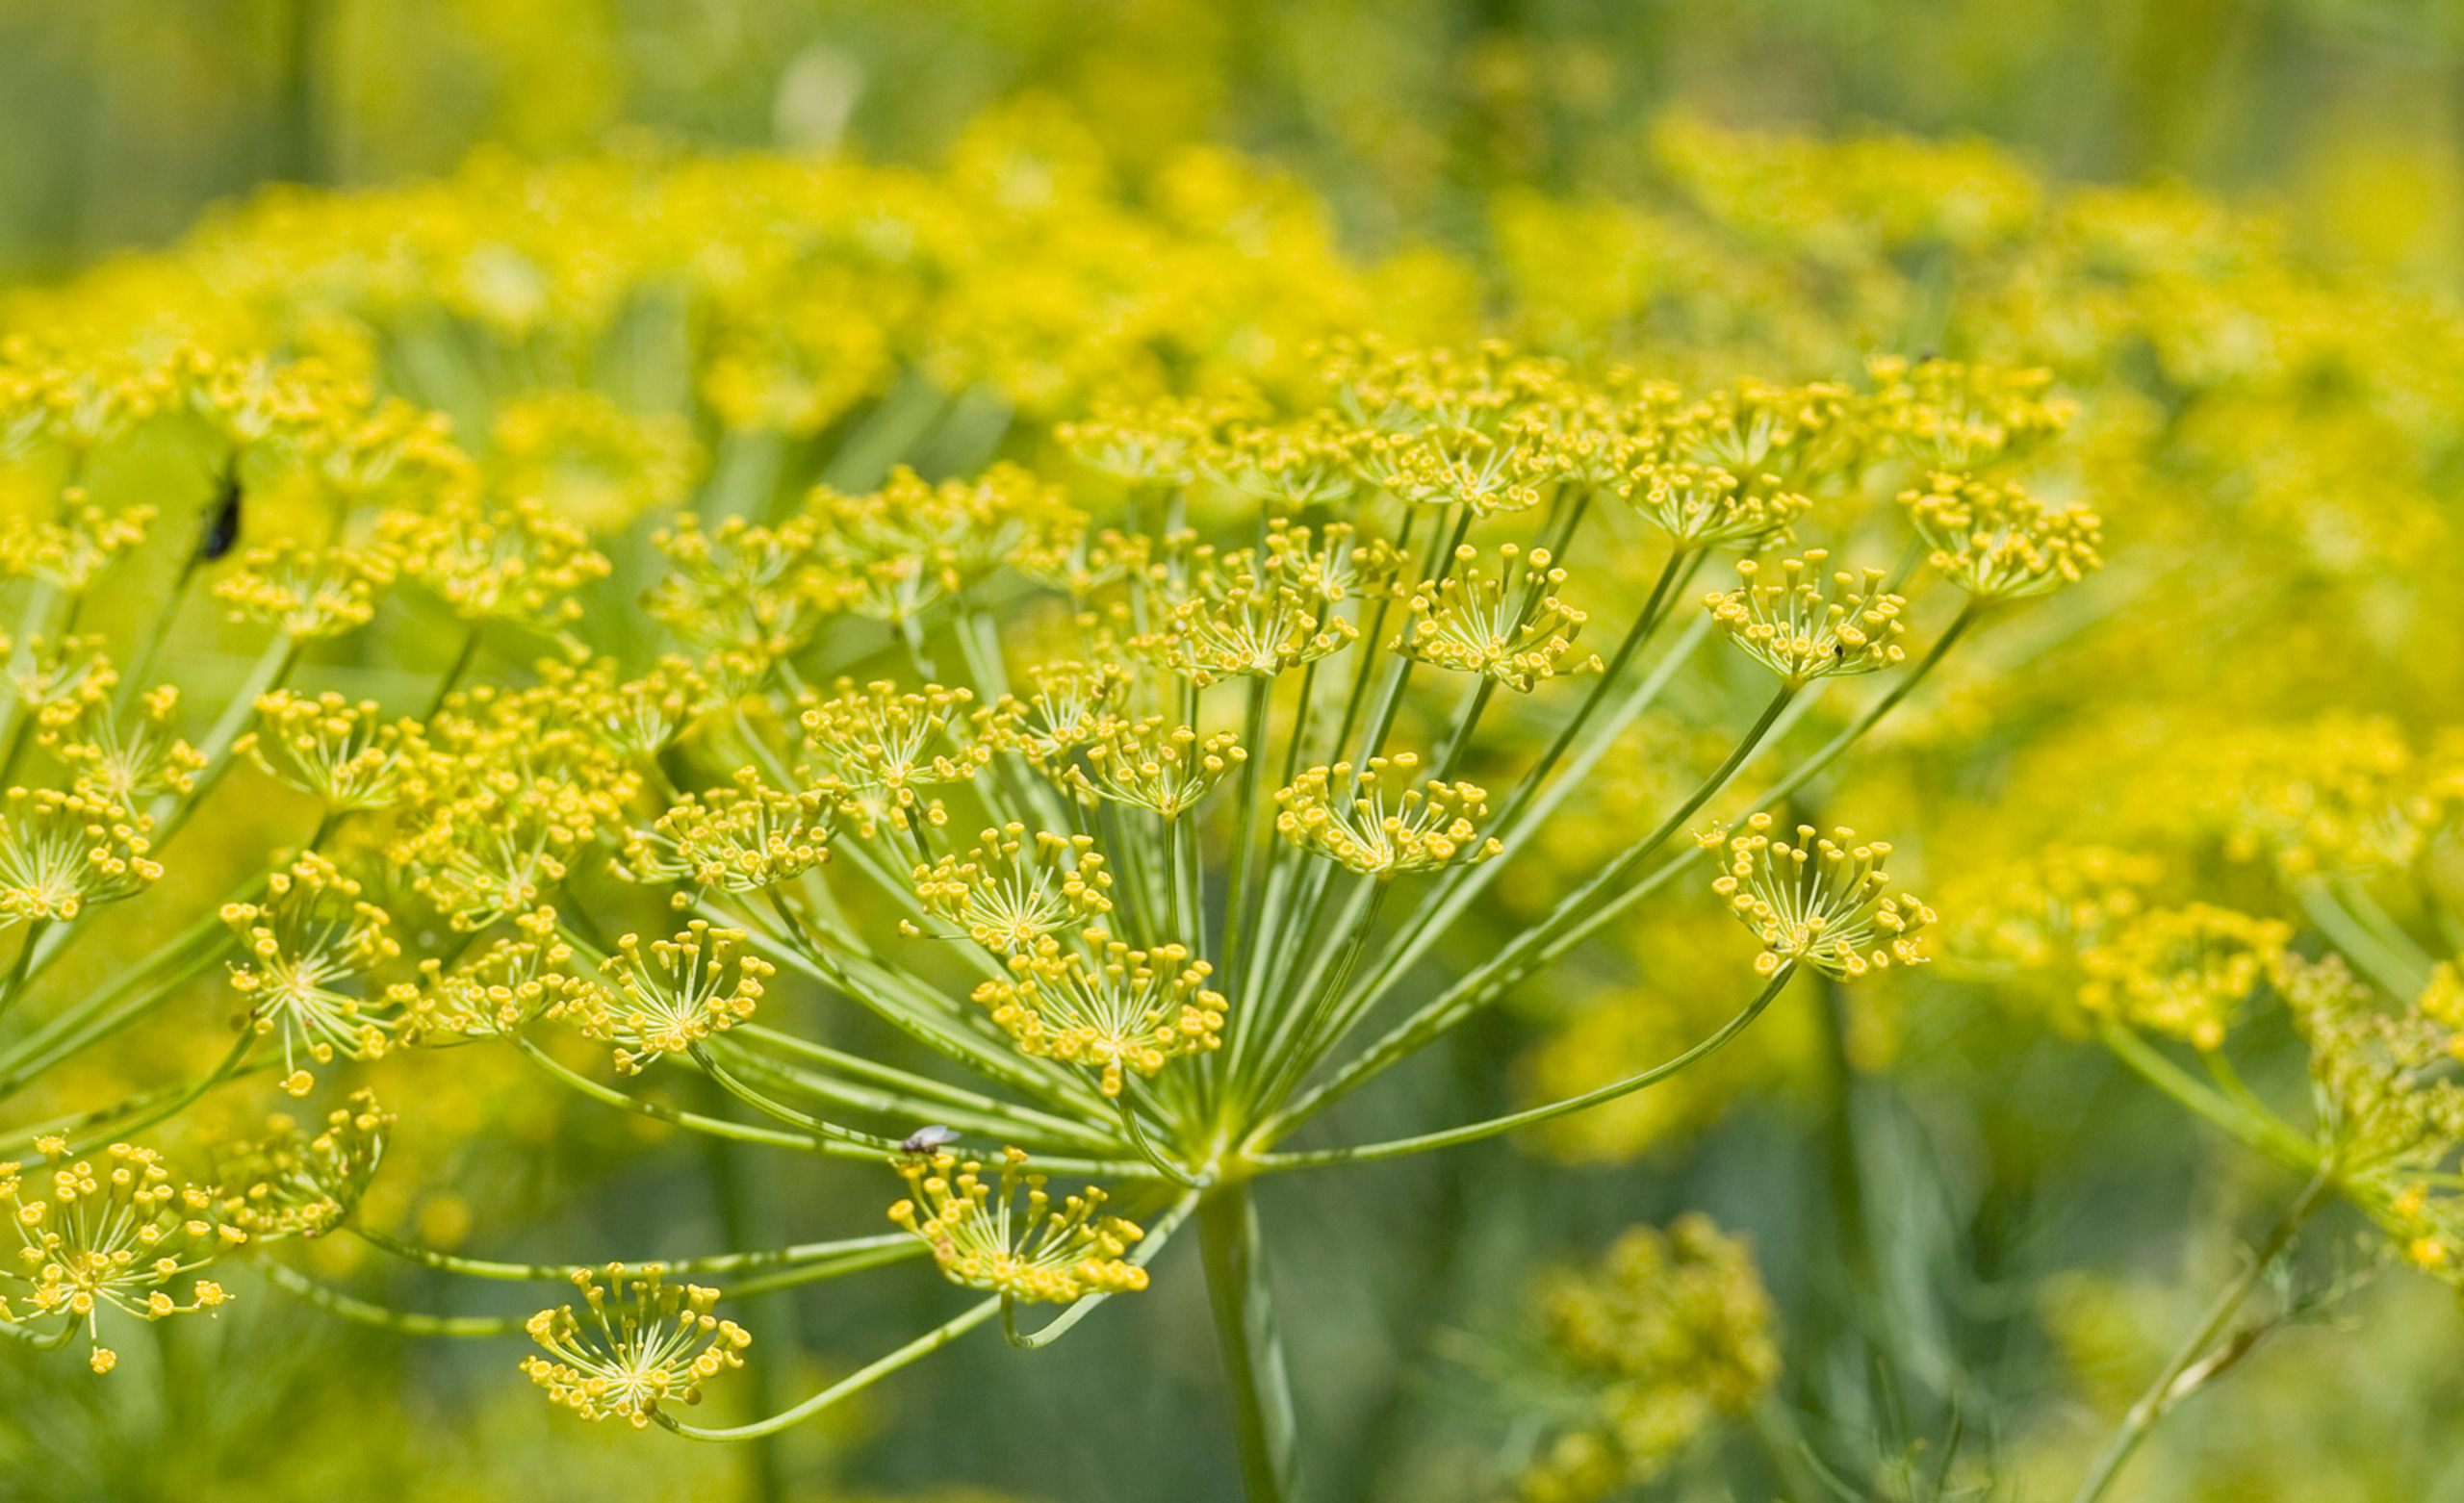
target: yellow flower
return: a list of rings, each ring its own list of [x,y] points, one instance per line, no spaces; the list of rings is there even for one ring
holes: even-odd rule
[[[1689,1212],[1666,1230],[1633,1227],[1619,1236],[1594,1268],[1552,1269],[1536,1289],[1541,1328],[1549,1357],[1572,1389],[1574,1422],[1555,1436],[1517,1480],[1524,1503],[1585,1503],[1657,1477],[1685,1446],[1718,1418],[1744,1414],[1774,1384],[1781,1368],[1771,1303],[1745,1239],[1725,1235],[1705,1215]]]
[[[1811,826],[1798,826],[1794,847],[1770,837],[1771,816],[1759,812],[1749,819],[1745,831],[1727,840],[1730,867],[1711,884],[1763,945],[1755,969],[1769,976],[1785,964],[1803,963],[1835,978],[1853,978],[1894,963],[1918,964],[1924,959],[1913,936],[1934,919],[1936,915],[1912,894],[1886,895],[1889,878],[1881,865],[1892,848],[1884,842],[1856,845],[1853,831],[1840,828],[1825,838]],[[1716,847],[1722,838],[1716,832],[1704,838]]]
[[[1418,788],[1393,786],[1408,780],[1419,764],[1416,754],[1373,757],[1356,772],[1349,762],[1310,769],[1276,793],[1278,831],[1295,845],[1362,874],[1381,879],[1485,860],[1503,849],[1498,839],[1480,836],[1475,820],[1486,812],[1486,791],[1469,782],[1431,781]]]
[[[283,689],[261,696],[255,704],[259,727],[235,743],[235,751],[246,755],[270,776],[320,799],[330,812],[385,807],[397,799],[407,761],[423,746],[423,727],[415,721],[383,722],[374,701],[353,701],[331,691],[310,699]]]
[[[731,893],[757,893],[791,879],[829,858],[828,802],[820,793],[787,794],[764,785],[755,769],[740,769],[733,786],[685,794],[647,829],[629,834],[619,875],[640,883],[680,883],[693,891],[679,891],[672,900],[678,907],[689,906],[696,894],[713,889]]]
[[[1861,576],[1844,571],[1833,572],[1826,587],[1819,579],[1827,552],[1810,548],[1802,559],[1782,559],[1779,579],[1758,583],[1760,564],[1748,558],[1735,566],[1744,582],[1738,590],[1709,595],[1706,601],[1716,624],[1737,646],[1793,688],[1820,678],[1871,672],[1899,663],[1905,655],[1895,639],[1905,631],[1898,618],[1906,601],[1882,588],[1883,571],[1867,568]]]
[[[1007,956],[1008,978],[982,983],[972,995],[1026,1054],[1096,1069],[1104,1096],[1119,1097],[1128,1072],[1152,1078],[1172,1058],[1219,1049],[1227,1000],[1203,985],[1213,969],[1177,943],[1142,951],[1115,939],[1099,927],[1074,934],[1070,944],[1046,933],[1016,949]]]
[[[122,900],[142,891],[161,877],[163,868],[146,854],[150,848],[147,821],[112,805],[80,796],[44,789],[9,788],[0,814],[0,918],[15,921],[74,919],[88,904]]]
[[[995,1291],[1024,1302],[1066,1303],[1091,1294],[1135,1291],[1146,1287],[1147,1272],[1122,1257],[1144,1234],[1133,1223],[1101,1211],[1107,1196],[1092,1185],[1054,1207],[1044,1188],[1045,1176],[1027,1172],[1028,1156],[1014,1148],[1003,1153],[994,1185],[983,1180],[984,1163],[943,1152],[890,1160],[911,1185],[911,1196],[892,1205],[889,1217],[927,1244],[945,1277],[962,1286]],[[1023,1209],[1014,1206],[1020,1185],[1028,1191]]]
[[[1115,905],[1107,894],[1114,880],[1091,836],[1034,832],[1031,845],[1025,825],[1014,823],[981,832],[978,845],[963,857],[946,856],[914,870],[914,888],[923,907],[959,927],[983,948],[1004,955],[1024,952],[1044,936],[1098,919]]]
[[[569,1305],[539,1312],[526,1322],[527,1334],[550,1355],[525,1358],[521,1368],[557,1404],[591,1421],[620,1416],[637,1427],[646,1426],[664,1403],[699,1404],[706,1381],[740,1364],[753,1337],[738,1325],[710,1313],[720,1295],[718,1289],[664,1283],[664,1266],[653,1263],[630,1269],[619,1262],[576,1273],[573,1280],[582,1292],[582,1312]]]
[[[2243,1002],[2261,985],[2292,936],[2290,925],[2195,902],[2181,908],[2151,909],[2125,923],[2111,939],[2083,953],[2080,963],[2086,978],[2079,991],[2080,1005],[2090,1012],[2181,1038],[2205,1051],[2220,1048]]]
[[[186,1303],[173,1296],[169,1286],[247,1239],[241,1228],[215,1222],[213,1196],[201,1186],[177,1186],[154,1151],[115,1143],[97,1158],[60,1163],[29,1185],[13,1164],[0,1168],[0,1221],[14,1233],[17,1256],[0,1260],[0,1286],[16,1284],[33,1317],[60,1317],[65,1329],[86,1329],[95,1373],[110,1371],[115,1356],[101,1341],[101,1316],[107,1309],[150,1321],[173,1314],[214,1310],[227,1298],[218,1284],[192,1279]],[[38,1146],[58,1157],[66,1146],[56,1139]]]
[[[938,807],[922,798],[918,790],[970,780],[990,758],[990,748],[958,738],[965,706],[974,699],[971,690],[928,684],[920,692],[902,694],[894,683],[877,680],[859,690],[852,680],[841,678],[834,696],[807,706],[801,717],[811,756],[808,774],[869,840],[885,819],[895,818],[904,828],[920,821],[939,823]]]
[[[400,954],[388,911],[363,899],[361,885],[322,856],[310,852],[270,876],[262,902],[227,904],[220,915],[241,936],[246,958],[230,963],[231,984],[246,1004],[242,1023],[261,1034],[280,1033],[292,1094],[305,1094],[311,1080],[297,1057],[326,1063],[338,1052],[357,1059],[382,1054],[398,1022],[382,997],[371,995],[367,978],[378,964]]]
[[[1065,770],[1063,780],[1089,804],[1104,799],[1145,808],[1168,821],[1178,819],[1204,800],[1248,754],[1232,732],[1200,733],[1192,726],[1172,725],[1160,715],[1132,723],[1116,723],[1082,751],[1080,759]]]
[[[1455,671],[1480,675],[1520,692],[1529,693],[1540,681],[1562,674],[1599,670],[1597,655],[1577,653],[1574,643],[1587,616],[1565,603],[1555,593],[1567,576],[1546,548],[1534,548],[1527,557],[1513,544],[1502,547],[1499,573],[1492,578],[1479,568],[1477,549],[1466,544],[1456,550],[1454,569],[1440,581],[1420,583],[1407,599],[1405,624],[1389,648],[1404,655]]]
[[[2080,580],[2100,566],[2101,519],[2084,507],[2051,508],[2014,484],[1982,482],[1938,472],[1927,490],[1906,492],[1901,498],[1932,550],[1929,564],[1981,600],[2000,600],[2046,593]]]
[[[361,1089],[327,1116],[323,1130],[309,1137],[286,1115],[270,1116],[265,1138],[220,1146],[215,1156],[217,1216],[261,1243],[288,1236],[317,1237],[335,1230],[352,1212],[380,1165],[394,1116],[378,1107],[372,1094]]]
[[[638,936],[628,934],[617,940],[618,954],[599,964],[600,981],[587,981],[556,1001],[555,1012],[571,1018],[587,1036],[615,1044],[615,1064],[620,1073],[635,1073],[658,1057],[681,1053],[751,1017],[775,967],[758,956],[741,952],[746,933],[695,919],[671,938],[652,941],[647,957]]]

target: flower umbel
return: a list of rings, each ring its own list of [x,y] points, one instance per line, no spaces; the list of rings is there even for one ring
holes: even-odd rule
[[[390,914],[362,898],[362,887],[325,857],[310,853],[270,877],[264,901],[226,904],[220,916],[239,932],[250,958],[231,963],[231,984],[248,1005],[242,1023],[263,1035],[280,1032],[288,1074],[285,1084],[295,1094],[305,1094],[313,1079],[296,1061],[300,1053],[319,1063],[329,1061],[338,1051],[355,1058],[381,1055],[397,1021],[381,1002],[369,999],[362,980],[375,965],[399,954],[399,944],[389,935]]]
[[[1308,770],[1274,796],[1280,807],[1275,828],[1296,845],[1363,875],[1383,878],[1484,860],[1503,850],[1500,841],[1480,836],[1474,820],[1486,812],[1486,791],[1469,782],[1432,781],[1419,788],[1394,786],[1407,781],[1418,765],[1417,755],[1407,752],[1373,758],[1356,772],[1348,761]]]
[[[1024,824],[1013,823],[982,832],[978,845],[963,857],[948,856],[914,871],[916,894],[927,910],[955,924],[982,948],[1004,955],[1025,952],[1045,936],[1099,918],[1115,905],[1107,893],[1114,880],[1090,835],[1060,836],[1041,830],[1030,835]]]
[[[681,884],[672,903],[679,908],[689,906],[696,893],[715,890],[732,893],[757,892],[790,879],[828,858],[828,810],[821,793],[789,794],[763,785],[756,769],[740,770],[733,786],[685,794],[647,830],[637,830],[629,838],[620,874],[637,882]]]
[[[1930,565],[1981,600],[2008,599],[2046,593],[2082,579],[2100,566],[2101,521],[2086,507],[2050,508],[2014,484],[1989,483],[1938,473],[1927,490],[1911,492],[1900,497],[1931,548]]]
[[[529,1337],[550,1355],[526,1357],[521,1367],[557,1404],[591,1421],[620,1416],[637,1427],[646,1426],[666,1401],[699,1404],[705,1381],[741,1363],[753,1337],[739,1326],[710,1313],[721,1291],[697,1286],[666,1284],[662,1265],[610,1263],[603,1269],[576,1272],[574,1282],[582,1292],[583,1310],[567,1305],[536,1312],[526,1325]]]
[[[1738,589],[1706,598],[1714,621],[1743,650],[1794,688],[1822,677],[1867,673],[1898,663],[1905,655],[1895,639],[1905,630],[1898,618],[1906,601],[1882,588],[1884,572],[1867,568],[1861,576],[1841,570],[1831,574],[1828,589],[1819,579],[1827,552],[1810,548],[1802,559],[1783,559],[1779,578],[1762,582],[1758,561],[1746,559],[1736,565],[1744,583]]]
[[[373,1094],[362,1089],[327,1116],[323,1130],[311,1138],[287,1115],[270,1116],[265,1138],[228,1145],[216,1154],[217,1216],[261,1242],[291,1236],[315,1237],[333,1231],[352,1212],[380,1165],[394,1115],[378,1107]]]
[[[73,919],[87,904],[124,899],[141,891],[162,876],[162,867],[145,854],[150,848],[144,820],[90,799],[47,789],[9,788],[0,817],[0,919],[14,921]]]
[[[2080,1005],[2089,1012],[2184,1039],[2198,1048],[2211,1051],[2220,1045],[2242,1003],[2267,980],[2269,970],[2293,936],[2290,925],[2195,902],[2181,908],[2151,909],[2128,921],[2108,942],[2090,948],[2081,956]]]
[[[1048,936],[1008,959],[1009,979],[984,982],[973,995],[1028,1056],[1053,1058],[1100,1070],[1099,1089],[1109,1098],[1120,1095],[1126,1071],[1151,1078],[1175,1057],[1219,1049],[1226,999],[1203,986],[1212,968],[1179,944],[1135,950],[1099,929],[1088,929],[1073,948]]]
[[[903,828],[940,821],[938,807],[920,798],[919,789],[969,779],[990,759],[990,749],[956,739],[953,725],[973,698],[971,691],[930,685],[916,693],[901,693],[893,682],[874,681],[860,690],[851,680],[841,679],[834,697],[808,707],[801,717],[812,752],[810,774],[868,839],[885,819],[895,818]]]
[[[617,941],[619,953],[600,965],[603,983],[585,983],[558,1004],[558,1011],[573,1018],[585,1034],[616,1045],[615,1063],[620,1073],[635,1073],[658,1057],[681,1053],[751,1016],[775,967],[757,955],[739,953],[746,933],[695,919],[672,938],[652,941],[647,958],[638,936],[628,934]]]
[[[911,1197],[894,1203],[888,1216],[926,1243],[945,1277],[962,1286],[995,1291],[1023,1302],[1065,1303],[1090,1294],[1135,1291],[1146,1287],[1147,1272],[1122,1256],[1144,1234],[1136,1224],[1102,1211],[1106,1194],[1092,1185],[1054,1207],[1044,1187],[1045,1176],[1027,1172],[1028,1155],[1014,1148],[1003,1152],[995,1183],[986,1183],[983,1162],[943,1152],[890,1160],[911,1185]],[[1014,1206],[1019,1186],[1028,1191],[1023,1209]]]
[[[1781,1369],[1770,1303],[1749,1247],[1697,1213],[1681,1217],[1666,1233],[1641,1226],[1622,1234],[1594,1269],[1556,1269],[1541,1282],[1538,1296],[1545,1340],[1563,1380],[1581,1393],[1583,1420],[1559,1434],[1518,1478],[1525,1503],[1588,1503],[1658,1476],[1684,1446],[1720,1416],[1743,1414],[1772,1387]]]
[[[1478,674],[1526,694],[1547,677],[1599,668],[1597,655],[1577,652],[1574,643],[1587,616],[1565,603],[1555,593],[1567,575],[1545,548],[1525,554],[1512,544],[1500,548],[1501,564],[1494,578],[1479,569],[1477,549],[1466,544],[1457,549],[1455,570],[1440,581],[1422,583],[1406,601],[1407,619],[1392,649],[1410,657],[1458,672]]]
[[[1825,838],[1811,826],[1799,826],[1794,847],[1770,837],[1771,816],[1758,812],[1748,820],[1746,831],[1727,840],[1731,867],[1712,884],[1764,946],[1755,962],[1758,973],[1772,975],[1784,964],[1803,963],[1835,978],[1847,979],[1894,963],[1922,963],[1914,933],[1935,917],[1912,894],[1885,895],[1889,879],[1881,864],[1891,849],[1886,842],[1856,845],[1853,831],[1840,828]],[[1717,847],[1723,838],[1716,830],[1703,837],[1704,845]]]
[[[1082,753],[1082,763],[1068,768],[1066,781],[1089,805],[1101,799],[1146,808],[1167,820],[1174,820],[1195,806],[1248,755],[1232,732],[1202,734],[1192,726],[1171,725],[1161,716],[1113,726]]]
[[[421,727],[416,721],[384,722],[374,701],[353,701],[331,692],[311,699],[286,691],[273,691],[257,701],[258,727],[234,745],[270,776],[321,799],[330,811],[377,808],[391,802],[400,784],[405,754],[421,744]]]
[[[92,1370],[105,1373],[116,1363],[116,1354],[100,1342],[100,1314],[107,1308],[148,1320],[216,1308],[227,1298],[218,1284],[196,1279],[184,1304],[168,1290],[172,1282],[202,1267],[247,1238],[236,1226],[214,1224],[212,1196],[201,1187],[178,1187],[153,1150],[115,1143],[100,1156],[59,1164],[48,1172],[47,1193],[38,1195],[13,1165],[0,1166],[0,1206],[18,1241],[15,1259],[0,1264],[0,1284],[21,1283],[28,1310],[37,1317],[59,1315],[88,1331]],[[50,1138],[39,1145],[58,1153],[65,1144]],[[0,1318],[10,1313],[0,1300]]]

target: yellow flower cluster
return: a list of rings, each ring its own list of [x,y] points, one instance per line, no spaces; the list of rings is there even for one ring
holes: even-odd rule
[[[1780,1369],[1772,1305],[1745,1240],[1723,1233],[1708,1217],[1692,1212],[1665,1230],[1635,1226],[1620,1236],[1593,1268],[1553,1270],[1536,1287],[1542,1335],[1579,1419],[1559,1429],[1515,1479],[1524,1503],[1592,1503],[1658,1477],[1687,1445],[1721,1418],[1742,1415],[1774,1385]]]
[[[1133,1291],[1146,1286],[1146,1271],[1122,1256],[1144,1235],[1137,1225],[1101,1210],[1106,1195],[1093,1186],[1054,1206],[1044,1187],[1045,1176],[1027,1171],[1028,1156],[1014,1148],[1004,1152],[993,1183],[984,1180],[985,1163],[941,1152],[892,1160],[910,1185],[912,1198],[892,1205],[890,1218],[925,1243],[945,1274],[956,1282],[1024,1302],[1066,1303],[1088,1295]],[[1016,1203],[1020,1186],[1027,1190],[1023,1207]]]
[[[18,1287],[28,1320],[59,1317],[61,1341],[86,1332],[93,1372],[108,1372],[117,1361],[114,1350],[101,1343],[101,1316],[110,1310],[150,1321],[177,1313],[212,1311],[227,1299],[219,1284],[192,1278],[184,1303],[170,1288],[247,1238],[243,1229],[215,1220],[213,1193],[204,1186],[176,1185],[157,1153],[126,1144],[114,1144],[98,1157],[63,1161],[28,1182],[13,1164],[0,1169],[0,1203],[16,1244],[13,1256],[0,1262],[0,1288]],[[16,1320],[20,1312],[0,1298],[0,1320]],[[64,1155],[66,1143],[50,1138],[38,1146]]]
[[[765,158],[603,157],[535,169],[490,158],[424,189],[269,200],[144,259],[16,304],[26,335],[0,352],[0,470],[26,515],[0,525],[6,642],[0,906],[20,930],[0,1006],[40,1009],[0,1051],[10,1091],[170,1006],[188,979],[226,962],[246,1026],[218,1072],[167,1092],[134,1066],[118,1118],[233,1086],[274,1061],[304,1094],[311,1064],[425,1071],[401,1046],[456,1047],[665,1129],[896,1166],[900,1236],[694,1260],[719,1279],[774,1261],[802,1279],[907,1257],[1008,1302],[1065,1303],[1144,1287],[1147,1258],[1194,1214],[1241,1216],[1255,1176],[1424,1151],[1537,1125],[1526,1112],[1382,1143],[1287,1150],[1304,1124],[1572,953],[1617,976],[1700,816],[1723,819],[1721,892],[1757,935],[1764,976],[1801,963],[1837,978],[1913,959],[1926,906],[1886,887],[1884,844],[1767,833],[1966,633],[2031,630],[2015,601],[2088,579],[2103,545],[2045,360],[1772,359],[1762,380],[1681,353],[1641,372],[1588,338],[1407,338],[1302,198],[1213,153],[1168,164],[1147,197],[1115,191],[1066,125],[1028,111],[972,132],[939,174]],[[1765,1320],[1742,1250],[1689,1221],[1551,1296],[1553,1338],[1603,1397],[1580,1430],[1637,1479],[1696,1427],[1769,1383]],[[748,1346],[710,1288],[612,1264],[531,1322],[531,1379],[583,1417],[667,1423]],[[391,1119],[354,1096],[313,1136],[287,1120],[225,1154],[191,1237],[141,1298],[240,1243],[355,1226],[368,1245],[452,1273],[504,1274],[358,1225]],[[1719,769],[1652,806],[1619,737],[1644,713],[1678,724]],[[61,954],[109,944],[91,910],[145,894],[130,924],[166,937],[88,994]],[[518,1093],[449,1085],[421,1137],[448,1138]],[[1722,632],[1784,681],[1760,721],[1732,661],[1691,657]],[[139,493],[129,454],[161,450],[195,484]],[[1827,542],[1907,561],[1902,573],[1830,570]],[[730,1101],[687,1110],[664,1087],[689,1071]],[[1682,620],[1726,553],[1744,583]],[[1055,1200],[1029,1157],[1118,1193],[1100,1188]],[[1781,780],[1747,808],[1731,786],[1767,756]],[[1810,751],[1783,704],[1847,727]],[[120,599],[108,654],[77,627]],[[2027,653],[2018,635],[1994,639],[1978,679]],[[1548,1121],[1603,1099],[1573,1082]],[[944,1144],[1014,1143],[992,1166]],[[589,1063],[556,1024],[614,1049]],[[1914,739],[1961,749],[1937,717]]]
[[[580,1313],[571,1304],[539,1312],[526,1322],[527,1334],[550,1355],[525,1358],[522,1369],[558,1405],[588,1420],[621,1417],[636,1427],[647,1426],[666,1403],[699,1404],[704,1381],[741,1364],[753,1338],[740,1326],[710,1313],[720,1290],[666,1282],[664,1266],[654,1263],[633,1268],[612,1262],[603,1268],[578,1271],[573,1280],[583,1295]]]
[[[1417,754],[1401,752],[1390,757],[1373,757],[1356,770],[1349,762],[1310,769],[1276,793],[1276,828],[1295,845],[1360,874],[1380,879],[1487,859],[1503,849],[1496,837],[1482,837],[1476,822],[1487,809],[1485,790],[1466,782],[1430,781],[1419,787],[1405,786],[1419,766]]]
[[[647,958],[639,936],[629,934],[617,940],[617,953],[599,964],[600,979],[568,991],[555,1005],[556,1015],[570,1017],[585,1035],[615,1044],[615,1066],[620,1073],[636,1073],[657,1057],[683,1053],[752,1016],[775,965],[743,950],[745,933],[695,919],[671,938],[651,941]]]
[[[309,853],[269,877],[263,900],[226,904],[220,916],[241,934],[247,958],[231,963],[231,985],[244,1002],[244,1027],[282,1037],[287,1090],[303,1096],[315,1083],[296,1057],[325,1064],[339,1052],[353,1058],[380,1054],[396,1022],[365,980],[380,963],[399,955],[399,943],[388,932],[392,915],[364,898],[361,883],[342,873],[329,858]]]
[[[1099,1071],[1099,1089],[1108,1098],[1121,1095],[1128,1073],[1151,1078],[1174,1057],[1219,1049],[1226,999],[1204,986],[1212,968],[1179,945],[1135,950],[1099,928],[1089,928],[1067,944],[1048,933],[1007,957],[1007,978],[984,982],[973,997],[1030,1057],[1054,1058]]]
[[[2241,1005],[2258,989],[2292,935],[2291,926],[2199,903],[2177,909],[2153,909],[2123,922],[2110,940],[2084,950],[2078,960],[2086,979],[2079,992],[2080,1005],[2092,1014],[2107,1015],[2213,1050],[2220,1047]]]
[[[1771,816],[1758,812],[1748,820],[1745,831],[1726,840],[1730,868],[1712,883],[1763,946],[1755,967],[1766,975],[1799,962],[1839,979],[1863,975],[1869,969],[1922,962],[1914,933],[1935,920],[1934,912],[1912,894],[1887,895],[1889,878],[1881,865],[1892,848],[1886,843],[1855,844],[1854,832],[1841,828],[1826,837],[1810,826],[1798,826],[1795,846],[1769,835]],[[1715,848],[1722,840],[1716,831],[1702,838]]]
[[[269,1116],[265,1137],[220,1145],[215,1156],[218,1219],[242,1230],[258,1244],[292,1236],[316,1237],[333,1231],[348,1217],[379,1169],[395,1116],[378,1106],[372,1093],[363,1088],[327,1115],[323,1130],[309,1137],[290,1116]]]
[[[1831,574],[1828,590],[1818,576],[1828,553],[1811,548],[1803,559],[1782,559],[1779,579],[1758,583],[1758,561],[1746,559],[1737,566],[1744,582],[1738,590],[1709,596],[1707,601],[1715,623],[1744,650],[1793,688],[1822,677],[1870,672],[1901,662],[1905,654],[1895,640],[1906,628],[1898,619],[1906,601],[1882,588],[1883,572],[1869,569],[1861,577],[1841,570]]]

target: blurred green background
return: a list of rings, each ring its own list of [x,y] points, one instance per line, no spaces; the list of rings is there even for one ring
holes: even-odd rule
[[[542,156],[591,146],[627,128],[735,146],[854,146],[876,159],[931,161],[984,104],[1033,89],[1062,95],[1131,164],[1193,138],[1226,141],[1300,166],[1365,241],[1476,235],[1488,191],[1503,181],[1614,189],[1637,172],[1642,125],[1676,105],[1730,124],[1975,133],[2029,150],[2057,177],[2127,182],[2165,174],[2282,202],[2340,244],[2383,262],[2448,267],[2458,249],[2458,147],[2464,143],[2464,10],[2447,0],[954,0],[934,4],[776,0],[4,0],[0,13],[0,267],[52,269],[174,234],[207,205],[270,179],[358,186],[444,171],[484,142]]]

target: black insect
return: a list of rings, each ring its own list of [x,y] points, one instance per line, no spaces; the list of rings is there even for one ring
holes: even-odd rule
[[[908,1155],[929,1155],[956,1140],[959,1134],[951,1128],[941,1125],[930,1125],[918,1129],[901,1142],[901,1150]]]
[[[243,490],[236,457],[223,469],[210,522],[200,541],[198,554],[200,561],[211,562],[224,557],[237,543],[242,525]]]

